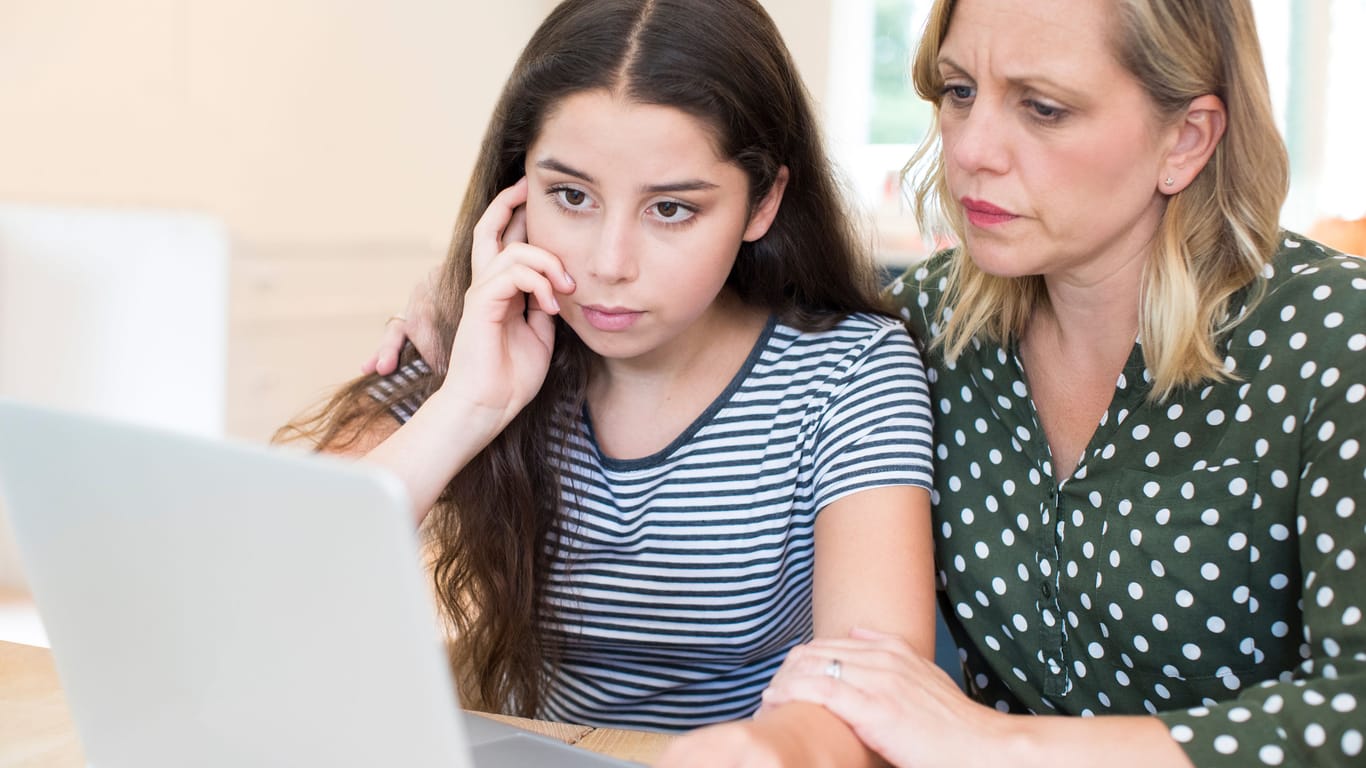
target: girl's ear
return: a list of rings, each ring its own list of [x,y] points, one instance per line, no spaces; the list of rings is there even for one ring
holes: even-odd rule
[[[785,166],[781,166],[770,190],[760,202],[751,215],[747,226],[742,237],[743,241],[750,242],[758,240],[766,234],[778,212],[789,176],[789,169]]]
[[[1169,195],[1181,191],[1193,181],[1209,161],[1223,136],[1227,125],[1226,107],[1218,96],[1207,94],[1193,99],[1175,126],[1174,142],[1159,170],[1158,190]]]

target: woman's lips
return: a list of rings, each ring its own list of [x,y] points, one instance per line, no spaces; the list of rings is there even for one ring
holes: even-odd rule
[[[604,307],[596,306],[585,306],[581,308],[585,320],[596,330],[608,332],[616,332],[623,331],[631,327],[642,316],[642,312],[620,307]]]
[[[966,216],[973,225],[979,227],[988,227],[1007,223],[1019,217],[1006,210],[987,202],[965,197],[960,201],[964,208]]]

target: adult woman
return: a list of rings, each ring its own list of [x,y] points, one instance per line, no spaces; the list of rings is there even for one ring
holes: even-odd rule
[[[528,43],[496,108],[434,297],[442,351],[390,378],[363,377],[334,400],[313,430],[325,449],[360,453],[400,475],[437,542],[437,591],[455,626],[454,663],[466,705],[582,723],[677,729],[749,716],[787,649],[813,635],[840,635],[859,622],[874,621],[930,653],[933,611],[928,528],[929,406],[916,348],[896,318],[882,312],[869,258],[853,242],[803,89],[773,23],[753,0],[568,0],[553,11]],[[760,725],[795,747],[814,740],[869,756],[844,725],[817,706],[785,707]],[[887,600],[874,587],[887,582],[924,584]]]
[[[1250,6],[1242,0],[939,0],[913,68],[917,92],[936,104],[940,143],[924,150],[918,212],[942,211],[962,246],[910,272],[892,287],[912,328],[935,340],[928,358],[936,401],[936,554],[944,613],[960,646],[973,703],[895,641],[867,632],[794,650],[765,700],[819,702],[848,721],[867,743],[896,765],[1036,764],[1229,765],[1360,765],[1366,684],[1366,594],[1356,560],[1366,550],[1360,496],[1366,426],[1362,263],[1277,228],[1288,164],[1273,122]],[[1003,713],[1068,714],[1096,718],[1020,717]],[[825,672],[838,659],[838,680]]]

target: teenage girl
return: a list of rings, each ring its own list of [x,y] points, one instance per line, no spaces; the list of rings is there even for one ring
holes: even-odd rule
[[[789,649],[816,636],[844,637],[857,625],[901,636],[927,658],[933,656],[933,580],[929,514],[931,424],[926,379],[915,343],[879,300],[875,269],[853,234],[804,89],[775,26],[756,0],[568,0],[549,14],[520,57],[489,125],[446,260],[432,290],[440,349],[425,361],[411,354],[391,376],[367,375],[337,395],[318,419],[294,427],[314,435],[324,449],[358,454],[399,474],[435,547],[435,587],[453,626],[452,665],[466,706],[579,723],[673,730],[748,717]],[[740,725],[791,749],[864,750],[846,727],[821,707],[797,702]]]

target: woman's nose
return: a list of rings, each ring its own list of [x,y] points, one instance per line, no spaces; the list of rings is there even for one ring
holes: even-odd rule
[[[966,172],[1004,173],[1010,168],[1009,128],[1007,117],[1001,110],[993,109],[979,98],[966,113],[945,131],[946,151],[951,160]]]

